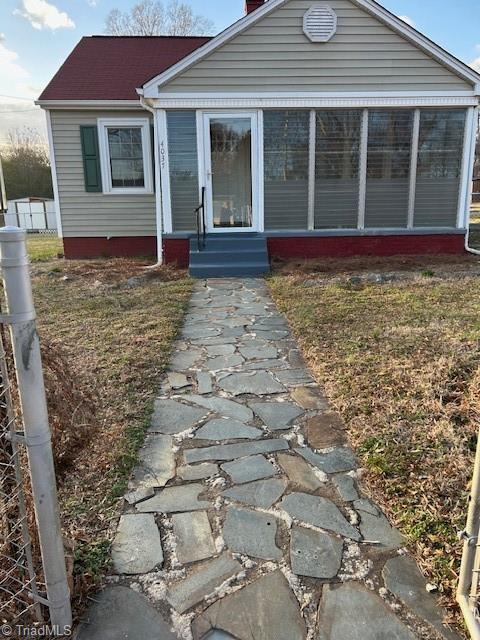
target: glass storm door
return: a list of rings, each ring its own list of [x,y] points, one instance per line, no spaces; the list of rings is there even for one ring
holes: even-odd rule
[[[256,114],[234,113],[230,114],[204,114],[206,190],[207,232],[232,232],[251,231],[255,228],[254,215],[256,207],[255,186],[252,178],[255,174],[256,144]]]

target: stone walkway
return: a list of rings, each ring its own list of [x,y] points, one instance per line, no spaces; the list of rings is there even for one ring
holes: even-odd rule
[[[111,640],[125,638],[148,640],[192,639],[197,640],[398,640],[458,637],[443,626],[434,597],[427,593],[423,577],[402,548],[403,540],[377,506],[360,491],[355,457],[345,442],[344,426],[339,416],[332,412],[304,364],[284,319],[277,311],[262,280],[234,279],[197,282],[181,336],[155,405],[152,421],[129,491],[111,552],[116,575],[96,600],[79,632],[79,640]]]

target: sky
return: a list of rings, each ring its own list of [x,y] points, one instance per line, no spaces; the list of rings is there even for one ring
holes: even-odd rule
[[[103,33],[106,14],[113,8],[128,10],[137,0],[0,0],[0,143],[5,142],[9,130],[25,126],[35,127],[45,134],[44,113],[32,103],[82,36]],[[476,0],[392,0],[383,0],[382,5],[412,24],[426,35],[465,62],[474,65],[480,72],[480,2]],[[218,32],[242,16],[244,12],[244,0],[186,0],[195,11],[211,19]]]

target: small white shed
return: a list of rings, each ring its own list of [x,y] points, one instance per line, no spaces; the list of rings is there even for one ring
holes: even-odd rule
[[[57,227],[55,213],[55,203],[53,199],[49,199],[37,197],[26,197],[7,202],[7,212],[5,216],[5,224],[17,226],[25,229],[28,231],[57,231]]]

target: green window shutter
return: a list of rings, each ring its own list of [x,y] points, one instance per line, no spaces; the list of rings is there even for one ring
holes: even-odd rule
[[[85,190],[88,192],[102,192],[101,174],[97,127],[89,125],[81,125],[80,128],[85,184]]]

